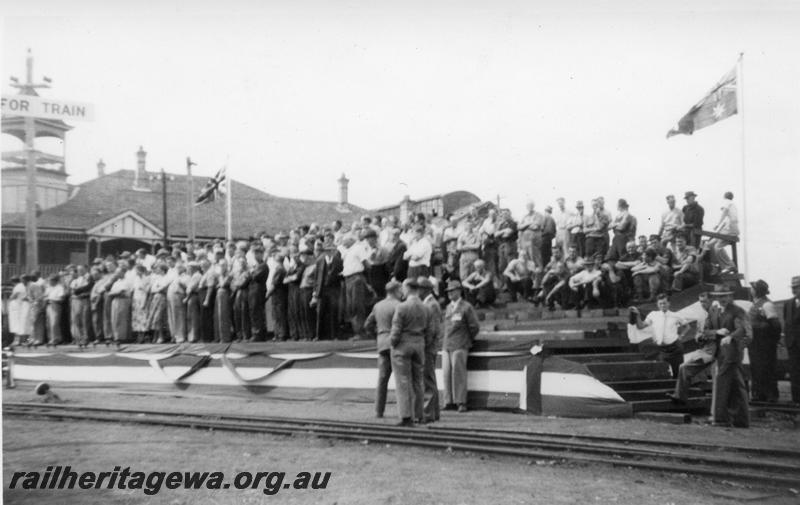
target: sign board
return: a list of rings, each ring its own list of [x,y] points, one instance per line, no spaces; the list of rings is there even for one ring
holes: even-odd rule
[[[1,101],[2,105],[2,115],[32,117],[50,119],[58,119],[66,121],[93,121],[94,117],[93,105],[89,104],[27,95],[2,95]]]

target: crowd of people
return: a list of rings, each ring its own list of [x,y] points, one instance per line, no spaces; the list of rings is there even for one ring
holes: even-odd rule
[[[61,272],[43,279],[37,271],[14,279],[9,316],[17,344],[54,345],[70,341],[82,346],[92,342],[143,343],[338,339],[350,334],[365,339],[364,323],[372,306],[384,296],[387,281],[429,277],[440,300],[444,300],[444,287],[449,280],[460,280],[465,299],[477,308],[492,306],[500,291],[507,291],[512,301],[524,300],[551,308],[618,307],[686,289],[700,281],[702,268],[730,271],[735,268],[725,250],[725,238],[701,239],[704,211],[691,191],[685,193],[686,206],[678,210],[674,196],[667,196],[658,234],[637,236],[637,222],[624,198],[619,200],[615,217],[607,210],[602,196],[591,200],[591,211],[585,212],[582,200],[576,202],[574,212],[567,209],[563,197],[540,213],[532,201],[519,221],[513,220],[509,211],[491,208],[484,217],[476,209],[462,218],[419,214],[403,225],[396,217],[364,216],[347,228],[339,220],[326,227],[313,224],[272,235],[264,233],[245,241],[182,242],[150,253],[143,249],[97,258],[89,265],[70,265]],[[720,221],[713,230],[729,238],[738,235],[738,220],[732,194],[726,192]]]

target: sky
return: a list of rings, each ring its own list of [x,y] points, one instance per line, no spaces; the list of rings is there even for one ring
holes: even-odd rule
[[[186,2],[4,1],[0,70],[3,94],[11,94],[8,76],[24,78],[26,49],[33,50],[35,79],[50,76],[54,85],[42,95],[94,104],[95,121],[75,124],[66,141],[67,170],[73,184],[95,177],[97,160],[104,159],[108,171],[136,168],[135,151],[144,146],[149,170],[183,171],[186,155],[198,163],[194,173],[211,175],[226,162],[235,179],[275,195],[335,201],[339,175],[348,175],[350,202],[368,209],[448,191],[466,190],[509,207],[518,218],[532,199],[539,210],[563,195],[570,205],[602,194],[612,209],[618,197],[627,199],[643,233],[656,232],[666,195],[693,190],[706,211],[708,225],[716,224],[723,192],[732,191],[743,218],[748,280],[767,279],[776,298],[789,297],[789,277],[800,274],[800,235],[797,231],[800,147],[800,61],[795,53],[800,39],[800,4],[780,1],[611,2],[567,1],[419,2],[343,1],[260,2],[239,0]],[[666,133],[736,62],[743,51],[743,112],[689,136],[665,137]],[[17,149],[14,139],[4,135],[2,149]]]

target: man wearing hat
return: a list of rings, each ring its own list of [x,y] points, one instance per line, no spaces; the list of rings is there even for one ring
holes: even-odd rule
[[[780,339],[781,331],[781,325],[776,306],[768,299],[769,287],[765,281],[760,279],[751,283],[751,292],[753,303],[748,313],[752,327],[753,339],[748,349],[751,367],[751,399],[757,401],[765,401],[774,402],[778,400],[779,396],[776,372],[777,368],[777,345]]]
[[[401,426],[413,426],[413,419],[423,421],[423,407],[424,395],[423,376],[425,356],[425,346],[432,338],[434,330],[434,323],[430,312],[420,298],[418,280],[409,278],[402,284],[407,299],[398,305],[393,316],[390,334],[392,370],[395,377],[395,387]]]
[[[625,256],[627,243],[635,239],[636,233],[636,220],[629,212],[629,203],[624,199],[619,199],[618,204],[618,213],[611,224],[611,228],[613,232],[613,237],[610,248],[605,256],[605,260],[617,261],[621,257]]]
[[[684,197],[687,203],[682,209],[683,217],[683,226],[687,234],[689,245],[699,249],[701,237],[700,233],[702,230],[704,218],[704,209],[696,201],[697,194],[692,191],[687,191]]]
[[[341,275],[343,267],[342,256],[335,244],[335,238],[333,233],[327,233],[323,241],[323,252],[316,261],[314,289],[311,304],[316,306],[317,310],[316,339],[339,339],[339,319],[341,288]]]
[[[450,302],[445,311],[445,325],[443,342],[442,365],[444,382],[445,402],[444,410],[457,410],[461,412],[467,412],[467,358],[474,339],[479,332],[479,325],[475,308],[462,298],[462,286],[459,281],[455,280],[449,282],[446,289]]]
[[[376,303],[367,318],[365,324],[365,333],[371,338],[376,338],[378,357],[378,379],[375,402],[376,417],[382,418],[384,414],[387,395],[388,382],[392,373],[391,348],[390,335],[394,313],[401,300],[402,295],[401,290],[402,285],[396,281],[390,281],[385,286],[386,298]]]
[[[717,362],[717,373],[714,381],[713,400],[713,419],[715,425],[732,425],[736,427],[749,427],[749,416],[748,395],[742,363],[744,350],[750,338],[750,327],[746,312],[734,303],[732,291],[721,285],[716,285],[710,294],[720,304],[720,311],[710,312],[705,323],[704,331],[715,335],[718,343]]]
[[[426,277],[419,277],[420,295],[426,307],[430,312],[433,325],[433,332],[431,337],[425,344],[425,359],[423,375],[424,390],[423,413],[423,419],[427,422],[433,422],[440,419],[439,392],[435,374],[437,353],[441,345],[442,325],[442,311],[438,300],[434,294],[434,284]]]
[[[800,275],[791,278],[791,287],[793,298],[784,303],[783,310],[784,329],[785,341],[788,353],[788,365],[790,374],[792,402],[796,404],[800,404]]]

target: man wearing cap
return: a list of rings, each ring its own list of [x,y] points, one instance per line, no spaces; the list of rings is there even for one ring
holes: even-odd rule
[[[323,254],[318,257],[316,261],[314,289],[312,296],[311,304],[317,307],[317,316],[316,339],[339,339],[339,316],[341,287],[342,257],[335,244],[335,238],[333,234],[327,234],[323,242]]]
[[[688,391],[694,378],[711,366],[714,361],[717,349],[716,338],[713,330],[708,331],[698,328],[694,339],[698,344],[699,348],[683,356],[683,363],[679,366],[674,393],[667,395],[674,403],[684,404],[688,399]],[[713,311],[716,315],[720,309],[713,305],[708,293],[704,292],[699,295],[698,299],[701,306],[706,313],[706,319]]]
[[[440,419],[439,392],[435,374],[437,353],[441,345],[442,327],[442,311],[439,302],[434,293],[434,285],[427,277],[421,277],[417,279],[420,287],[420,296],[431,314],[433,329],[431,337],[425,344],[425,359],[423,375],[424,390],[423,413],[424,422],[433,422]]]
[[[742,363],[744,350],[750,338],[751,328],[745,311],[733,302],[733,292],[724,286],[716,285],[710,295],[719,302],[720,312],[710,312],[703,329],[714,334],[718,340],[717,371],[714,383],[713,400],[713,417],[715,425],[732,425],[736,427],[749,427],[749,416],[748,395]]]
[[[704,209],[696,201],[697,194],[692,191],[687,191],[684,197],[687,203],[682,209],[683,217],[683,226],[687,233],[688,237],[688,241],[690,245],[696,248],[700,246],[701,234],[704,218]]]
[[[781,329],[780,321],[776,307],[768,298],[769,286],[764,280],[758,280],[750,284],[753,303],[748,313],[753,333],[753,339],[749,347],[749,353],[752,381],[751,386],[752,390],[751,399],[757,401],[765,401],[774,402],[778,400],[779,396],[776,372],[777,368],[777,345],[780,339]]]
[[[374,305],[365,322],[365,332],[371,338],[376,338],[378,358],[378,379],[376,391],[375,406],[376,417],[380,418],[384,417],[388,383],[392,373],[391,348],[390,335],[394,313],[397,307],[401,302],[401,284],[396,281],[390,281],[385,286],[386,297]]]
[[[683,212],[675,206],[676,202],[674,195],[666,195],[666,201],[669,208],[661,215],[661,222],[658,235],[659,235],[662,245],[666,245],[673,242],[675,235],[683,226]]]
[[[650,325],[653,329],[653,339],[659,350],[659,359],[669,364],[671,368],[673,377],[678,377],[679,368],[683,360],[683,350],[681,339],[690,328],[687,320],[677,314],[669,310],[670,303],[667,294],[660,294],[657,298],[657,310],[651,311],[643,321],[638,307],[632,307],[630,311],[637,316],[636,327],[642,330]]]
[[[432,339],[434,328],[432,315],[421,299],[417,279],[408,278],[403,284],[406,299],[395,308],[390,335],[392,371],[395,377],[395,386],[399,415],[401,419],[400,426],[413,426],[413,419],[423,420],[423,409],[424,393],[423,378],[426,343]]]
[[[785,342],[788,353],[788,366],[790,374],[792,402],[796,404],[800,404],[800,275],[791,278],[791,287],[793,298],[785,302],[783,308],[783,314]]]
[[[442,364],[444,382],[445,404],[444,410],[457,410],[461,412],[467,412],[467,357],[474,340],[479,332],[479,325],[475,309],[466,301],[462,297],[462,287],[460,282],[456,280],[448,283],[447,292],[450,303],[446,309],[444,318],[445,324],[443,343]]]

